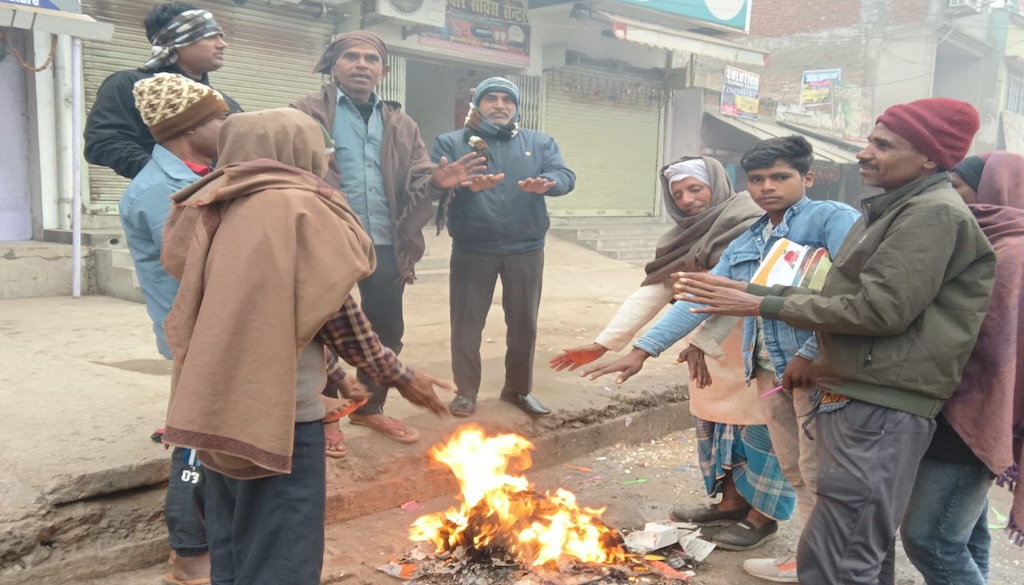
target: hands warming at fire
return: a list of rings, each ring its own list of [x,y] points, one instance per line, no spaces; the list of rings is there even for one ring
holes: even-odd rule
[[[435,387],[439,387],[454,393],[458,390],[453,383],[420,371],[416,371],[412,379],[396,387],[402,396],[412,404],[425,408],[440,416],[449,414],[448,406],[436,395]]]
[[[544,194],[553,187],[558,184],[554,181],[542,177],[540,178],[528,178],[518,182],[518,187],[525,192],[539,194]]]
[[[616,384],[622,384],[641,370],[645,361],[651,356],[642,350],[634,348],[630,353],[606,365],[595,365],[583,371],[580,375],[582,377],[589,377],[590,380],[595,380],[600,377],[610,373],[619,372],[619,376],[616,379]]]
[[[703,313],[729,315],[742,317],[759,315],[762,298],[746,292],[747,283],[736,281],[723,277],[705,273],[682,272],[671,275],[678,280],[673,287],[675,294],[673,298],[704,306],[689,309],[694,313]]]

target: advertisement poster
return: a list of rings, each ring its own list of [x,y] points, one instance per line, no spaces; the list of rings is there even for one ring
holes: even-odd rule
[[[721,99],[721,114],[748,119],[757,119],[759,108],[759,85],[760,75],[732,67],[726,67],[723,80],[723,87]]]
[[[419,44],[492,59],[507,64],[529,66],[530,31],[525,0],[447,0],[446,27],[423,32],[418,35]]]
[[[806,107],[831,106],[833,101],[833,88],[839,85],[841,78],[841,69],[828,69],[824,70],[815,70],[803,71],[800,95],[800,105]]]

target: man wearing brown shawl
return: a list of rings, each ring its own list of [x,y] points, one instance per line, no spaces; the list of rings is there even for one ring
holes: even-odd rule
[[[1003,150],[989,155],[969,157],[954,168],[951,179],[996,252],[996,277],[993,295],[974,349],[964,369],[960,386],[942,409],[932,441],[919,467],[911,499],[900,530],[907,555],[929,585],[981,585],[988,581],[991,540],[988,521],[988,494],[993,481],[1015,492],[1007,528],[1016,545],[1024,546],[1024,484],[1020,483],[1021,443],[1024,438],[1024,157]]]
[[[324,180],[330,148],[318,124],[296,110],[282,109],[232,116],[220,132],[218,169],[172,197],[174,206],[166,229],[161,263],[182,284],[165,324],[167,340],[175,359],[164,441],[175,446],[195,448],[207,470],[207,520],[213,583],[319,585],[325,509],[324,406],[318,397],[326,382],[322,326],[338,311],[357,282],[373,271],[375,261],[372,243],[342,195]],[[431,388],[420,388],[409,395],[411,401],[444,413],[445,408]]]
[[[405,285],[415,280],[414,265],[422,258],[425,248],[422,230],[432,215],[432,203],[449,190],[468,180],[470,175],[485,169],[484,159],[475,154],[465,156],[450,164],[444,159],[437,166],[431,162],[416,123],[402,111],[400,104],[382,101],[373,90],[388,75],[387,46],[379,36],[367,31],[342,33],[327,47],[314,68],[314,72],[331,76],[331,82],[324,85],[319,92],[296,101],[291,106],[309,115],[330,132],[337,149],[328,166],[326,181],[346,194],[349,203],[372,240],[377,258],[377,267],[369,277],[359,282],[361,307],[384,346],[400,354],[404,332],[403,297]],[[351,423],[367,426],[398,442],[409,443],[419,440],[419,432],[399,420],[382,414],[388,388],[376,383],[360,370],[358,380],[372,392],[372,399],[349,416]]]

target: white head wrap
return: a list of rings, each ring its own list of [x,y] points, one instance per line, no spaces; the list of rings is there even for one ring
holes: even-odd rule
[[[710,187],[710,176],[706,164],[702,158],[694,158],[685,161],[674,163],[664,170],[664,177],[667,179],[669,186],[688,177],[692,177]]]

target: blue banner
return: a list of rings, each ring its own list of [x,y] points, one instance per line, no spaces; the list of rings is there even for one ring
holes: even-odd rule
[[[751,0],[616,0],[620,2],[666,13],[694,19],[741,31],[748,32]]]
[[[0,3],[11,4],[18,6],[25,6],[29,7],[53,10],[59,10],[61,9],[50,0],[0,0]]]

